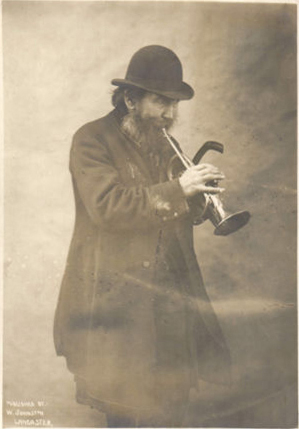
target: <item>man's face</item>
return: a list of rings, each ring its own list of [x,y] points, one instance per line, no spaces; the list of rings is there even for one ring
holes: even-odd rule
[[[136,113],[138,114],[144,125],[151,126],[160,130],[163,128],[169,129],[173,124],[177,118],[178,106],[178,100],[174,100],[163,96],[148,92],[144,95],[142,99],[137,101],[135,105]]]

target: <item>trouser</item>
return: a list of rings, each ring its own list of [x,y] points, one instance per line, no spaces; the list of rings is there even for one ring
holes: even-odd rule
[[[122,428],[130,427],[135,428],[142,427],[146,428],[147,427],[157,428],[161,427],[168,428],[183,427],[183,423],[189,407],[188,393],[188,389],[185,390],[185,394],[173,401],[168,401],[168,403],[160,413],[152,413],[147,411],[146,414],[141,411],[134,411],[128,407],[112,407],[89,396],[86,390],[85,380],[75,375],[76,384],[77,388],[76,397],[78,403],[88,405],[106,414],[107,427],[124,427]]]
[[[106,414],[107,426],[107,427],[112,428],[133,428],[137,427],[137,423],[135,418],[131,418],[126,416],[119,416],[110,414]]]
[[[109,412],[106,415],[107,427],[112,428],[155,428],[177,428],[182,427],[185,419],[188,408],[188,402],[186,403],[177,404],[171,409],[170,409],[162,415],[149,418],[145,418],[141,415],[135,415],[113,414]]]

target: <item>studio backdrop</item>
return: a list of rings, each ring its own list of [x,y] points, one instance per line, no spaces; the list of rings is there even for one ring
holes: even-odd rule
[[[203,383],[200,393],[194,393],[189,414],[190,426],[205,416],[206,427],[295,427],[297,413],[296,224],[296,4],[179,2],[29,1],[3,1],[3,39],[5,209],[4,348],[3,423],[5,427],[40,426],[67,427],[105,427],[105,415],[76,403],[72,375],[67,371],[64,359],[56,357],[52,334],[54,313],[74,222],[74,206],[70,175],[68,169],[69,151],[73,134],[83,124],[111,111],[111,78],[124,77],[129,59],[141,47],[154,44],[166,46],[177,53],[184,67],[184,79],[196,90],[194,99],[180,102],[178,122],[172,133],[191,158],[205,141],[213,140],[224,144],[224,153],[208,152],[203,159],[218,166],[225,174],[223,200],[230,211],[249,210],[252,216],[247,226],[226,237],[215,237],[213,225],[208,221],[195,228],[195,246],[207,290],[231,351],[233,366],[233,387],[226,391]]]

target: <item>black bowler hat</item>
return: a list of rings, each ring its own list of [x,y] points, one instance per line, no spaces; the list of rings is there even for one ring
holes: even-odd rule
[[[181,62],[175,53],[169,49],[162,46],[155,45],[151,45],[140,49],[132,57],[128,67],[125,79],[113,79],[111,83],[117,86],[132,86],[144,89],[148,91],[162,95],[172,99],[183,100],[191,99],[194,94],[194,90],[187,83],[183,82],[182,69]]]

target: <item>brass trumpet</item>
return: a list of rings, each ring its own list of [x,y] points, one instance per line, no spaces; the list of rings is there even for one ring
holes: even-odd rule
[[[203,210],[199,216],[195,216],[194,224],[197,225],[208,219],[210,220],[215,227],[214,233],[215,235],[226,236],[236,231],[247,224],[250,218],[250,213],[247,211],[242,211],[231,214],[228,213],[224,210],[222,202],[218,196],[208,193],[203,193],[203,202],[202,198],[198,201],[201,206],[203,205]],[[175,152],[169,163],[167,172],[169,180],[171,180],[182,173],[182,167],[188,169],[195,165],[197,165],[205,153],[210,149],[223,153],[223,145],[217,142],[211,141],[206,142],[199,150],[192,161],[184,154],[180,151],[170,136],[163,127],[162,131],[165,137]],[[216,186],[217,182],[213,181],[206,184],[209,186]],[[194,205],[194,196],[192,207]]]

